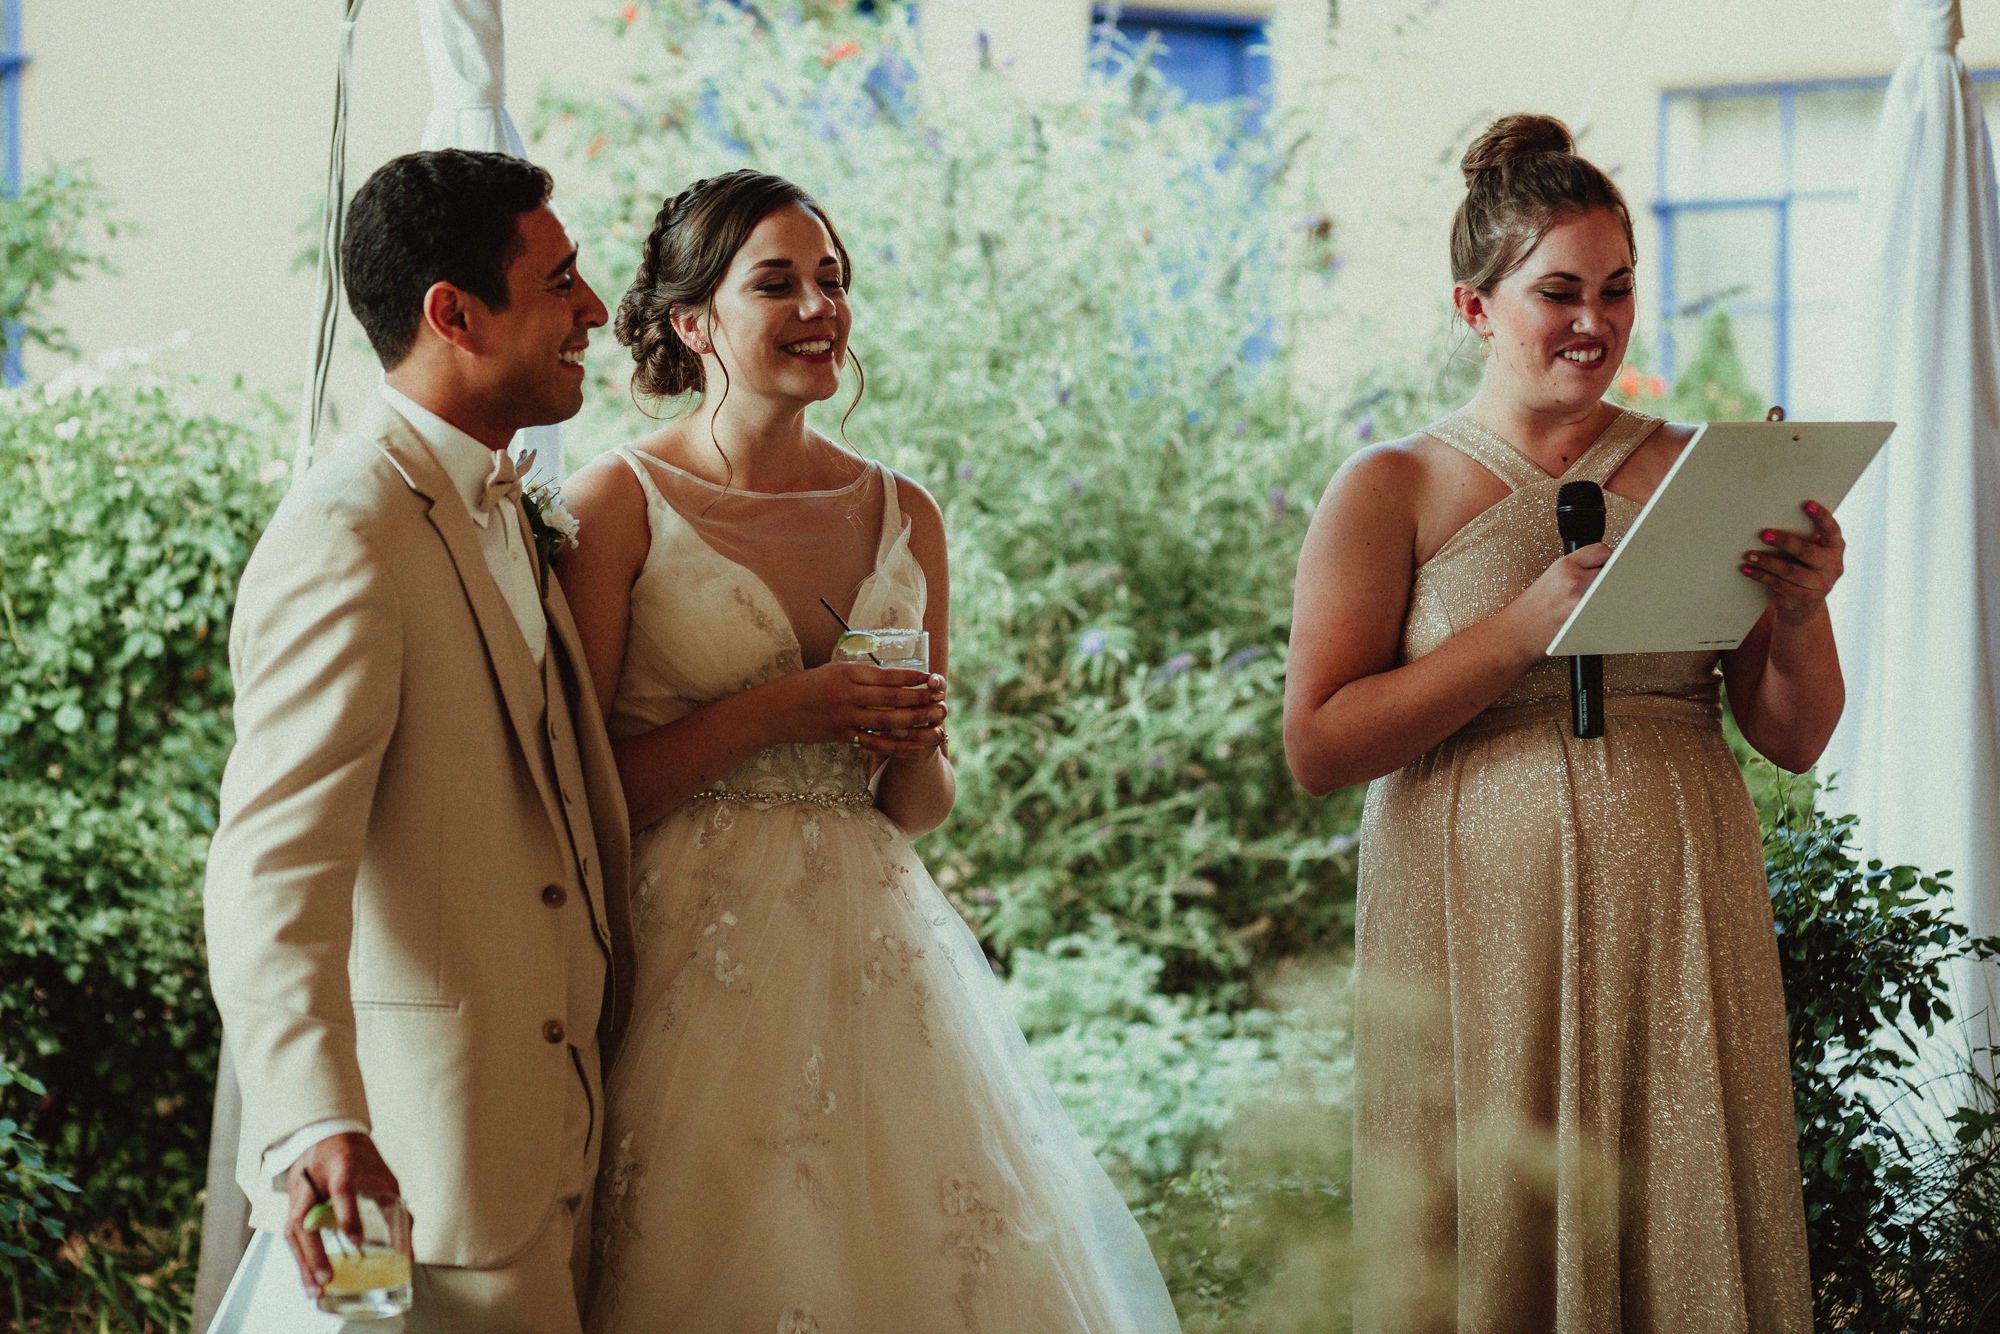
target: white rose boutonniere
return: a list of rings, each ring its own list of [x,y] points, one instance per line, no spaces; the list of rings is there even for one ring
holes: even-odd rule
[[[567,508],[559,486],[547,483],[523,488],[521,497],[536,549],[540,594],[547,597],[549,574],[553,558],[561,551],[578,545],[581,524]],[[520,468],[524,474],[533,465],[531,459]]]

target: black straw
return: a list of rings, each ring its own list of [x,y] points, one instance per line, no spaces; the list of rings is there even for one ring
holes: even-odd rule
[[[819,601],[841,626],[844,632],[852,633],[852,627],[824,597],[819,597]],[[879,667],[882,666],[879,658],[870,651],[867,655],[872,662]]]

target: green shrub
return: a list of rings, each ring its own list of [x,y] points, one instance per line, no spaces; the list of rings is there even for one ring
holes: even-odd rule
[[[1096,934],[1060,937],[1043,949],[1017,948],[1005,989],[1011,1006],[1052,1085],[1084,1138],[1134,1195],[1144,1195],[1153,1183],[1193,1166],[1242,1104],[1273,1083],[1278,1069],[1271,1050],[1271,1015],[1255,1010],[1232,1016],[1207,1009],[1189,995],[1162,996],[1156,989],[1163,962],[1114,935],[1106,922]]]
[[[1293,132],[1241,135],[1242,107],[1187,105],[1147,64],[1115,51],[1073,104],[1034,107],[994,72],[948,88],[918,87],[915,26],[907,13],[819,21],[774,7],[660,0],[625,26],[633,74],[622,90],[547,98],[541,117],[544,144],[577,151],[561,191],[592,277],[614,293],[627,282],[661,201],[696,178],[747,164],[790,176],[824,201],[856,258],[854,347],[868,372],[867,398],[848,426],[858,446],[921,480],[943,504],[952,553],[957,814],[924,848],[945,890],[1001,957],[1112,921],[1118,934],[1164,960],[1167,991],[1224,990],[1239,1004],[1255,962],[1343,940],[1351,918],[1352,858],[1329,840],[1353,829],[1359,793],[1315,802],[1289,781],[1278,724],[1294,562],[1314,498],[1353,437],[1291,391],[1290,295],[1323,281],[1326,228],[1292,223],[1310,201],[1285,175]],[[595,401],[568,437],[579,459],[653,427],[627,403],[624,375],[595,370]],[[845,400],[823,415],[835,432]]]
[[[280,492],[270,415],[256,408],[234,423],[181,401],[188,385],[153,374],[140,353],[65,372],[45,386],[0,402],[0,479],[11,499],[0,515],[0,1055],[47,1086],[47,1096],[19,1118],[55,1163],[83,1187],[72,1216],[121,1229],[183,1222],[193,1207],[204,1162],[218,1033],[200,941],[200,880],[222,761],[230,740],[226,628],[238,573]]]
[[[1946,873],[1860,863],[1851,849],[1855,818],[1834,817],[1816,807],[1807,778],[1775,783],[1764,806],[1766,857],[1789,1011],[1793,1075],[1817,1325],[1859,1331],[1990,1329],[1978,1311],[2000,1312],[2000,1228],[1989,1208],[2000,1195],[2000,1125],[1990,1093],[1956,1115],[1960,1138],[1945,1145],[1912,1139],[1894,1128],[1884,1114],[1885,1095],[1919,1091],[1910,1078],[1919,1035],[1930,1035],[1953,1016],[1945,995],[1949,967],[1958,960],[2000,961],[2000,938],[1976,939],[1945,914]]]

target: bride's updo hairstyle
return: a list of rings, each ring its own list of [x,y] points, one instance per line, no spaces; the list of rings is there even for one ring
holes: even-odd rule
[[[1576,153],[1573,136],[1561,120],[1534,114],[1515,114],[1496,119],[1470,147],[1461,163],[1468,191],[1454,218],[1449,246],[1453,279],[1485,293],[1522,263],[1559,218],[1606,208],[1620,218],[1631,253],[1636,257],[1632,221],[1620,190],[1601,169]]]
[[[657,398],[674,397],[705,388],[701,358],[683,342],[670,321],[676,310],[706,311],[735,256],[762,220],[787,206],[801,206],[825,226],[839,260],[843,285],[851,278],[851,261],[839,234],[823,208],[805,190],[778,176],[743,169],[698,181],[663,203],[644,247],[638,272],[619,304],[613,328],[618,343],[630,349],[636,363],[632,391]]]

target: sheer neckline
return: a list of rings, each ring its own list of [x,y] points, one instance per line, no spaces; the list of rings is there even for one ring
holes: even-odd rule
[[[628,452],[697,485],[716,492],[723,496],[755,500],[776,500],[838,497],[854,491],[867,483],[875,466],[871,460],[854,458],[861,466],[859,473],[851,482],[832,488],[777,492],[752,491],[713,482],[691,471],[659,458],[636,446],[630,446]]]

